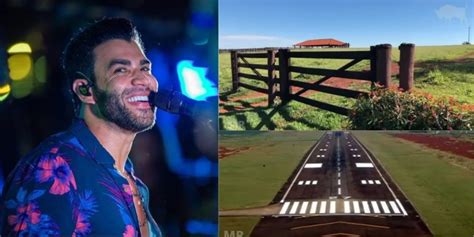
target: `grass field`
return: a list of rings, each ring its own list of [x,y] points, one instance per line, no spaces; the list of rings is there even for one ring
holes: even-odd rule
[[[375,155],[412,203],[432,230],[435,236],[472,236],[474,232],[474,172],[463,167],[457,162],[452,162],[458,159],[464,159],[464,163],[474,164],[473,160],[426,148],[421,145],[395,138],[387,134],[371,132],[364,132],[356,131],[355,134],[371,152]]]
[[[284,131],[276,133],[274,132],[254,132],[250,131],[242,132],[229,132],[221,131],[219,139],[220,145],[229,148],[243,148],[248,147],[249,149],[238,154],[230,156],[220,160],[219,165],[219,209],[223,210],[263,206],[268,204],[283,185],[298,163],[314,142],[320,138],[322,132],[306,132]],[[259,219],[258,217],[247,218],[237,217],[221,217],[219,220],[219,226],[220,236],[223,236],[223,231],[229,231],[233,230],[244,231],[247,237],[248,234]]]
[[[221,129],[228,130],[262,129],[281,130],[289,129],[302,130],[325,129],[346,129],[349,123],[346,117],[322,110],[296,102],[281,106],[277,110],[265,107],[266,95],[261,94],[259,98],[254,97],[235,100],[252,92],[241,87],[238,92],[231,94],[231,78],[230,53],[219,53],[219,85],[221,102],[226,102],[221,108],[229,112],[221,112],[220,121]],[[417,91],[431,93],[434,97],[451,96],[463,103],[474,104],[474,46],[418,46],[415,50],[415,87]],[[292,59],[292,65],[309,67],[336,69],[351,60],[327,59]],[[318,93],[307,96],[310,98],[349,108],[353,105],[354,100],[322,93]],[[304,81],[314,81],[321,77],[292,73],[293,79]],[[365,60],[349,69],[357,71],[369,68],[369,62]],[[371,88],[368,84],[351,85],[349,88],[366,91]],[[265,88],[265,83],[247,79],[241,79],[246,83]],[[392,58],[396,63],[399,59],[399,50],[395,46],[392,50]],[[249,59],[250,63],[266,64],[266,59]],[[363,48],[351,48],[349,49],[313,49],[316,50],[368,50]],[[241,72],[253,74],[250,69],[242,69]],[[268,73],[264,70],[258,70],[263,76]],[[397,78],[393,78],[393,82],[398,84]],[[264,102],[258,106],[253,105],[259,102]],[[239,108],[238,113],[233,108]]]
[[[465,167],[474,164],[474,160],[470,160],[443,152],[435,150],[391,136],[389,132],[373,132],[355,131],[354,133],[377,158],[415,207],[430,228],[436,236],[471,236],[474,232],[474,172]],[[224,158],[220,162],[219,200],[220,210],[262,206],[269,202],[286,180],[301,158],[315,140],[320,137],[322,133],[286,131],[282,132],[221,132],[220,142],[224,147],[253,147],[245,152]],[[224,236],[222,230],[242,230],[246,237],[258,221],[260,217],[220,217],[220,236]],[[451,134],[464,140],[472,140],[472,135],[464,134],[459,136]],[[464,159],[463,163],[455,161],[459,159]],[[287,159],[292,156],[298,159]]]

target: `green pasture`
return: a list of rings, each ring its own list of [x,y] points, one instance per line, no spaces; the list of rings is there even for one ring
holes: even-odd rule
[[[264,129],[280,130],[291,129],[302,130],[325,129],[346,129],[349,123],[347,117],[296,102],[283,106],[267,108],[265,102],[255,108],[252,103],[268,101],[266,95],[262,94],[258,97],[254,97],[238,100],[234,98],[256,93],[240,87],[237,92],[232,93],[230,58],[230,53],[219,53],[219,82],[221,103],[220,108],[226,110],[220,112],[220,128],[227,130]],[[474,46],[468,45],[461,46],[418,46],[415,50],[415,90],[432,94],[435,98],[450,96],[463,103],[474,104]],[[336,69],[351,61],[350,60],[332,59],[304,59],[296,58],[292,60],[292,65],[306,67]],[[317,93],[306,97],[337,105],[343,105],[348,108],[353,104],[355,100],[323,93]],[[315,81],[322,77],[296,73],[292,73],[292,79],[308,82]],[[360,71],[369,67],[369,60],[364,60],[348,70]],[[370,91],[370,83],[351,85],[349,88],[362,91]],[[263,82],[242,78],[242,82],[262,88],[266,88]],[[366,48],[356,48],[340,49],[303,49],[318,51],[323,50],[330,51],[369,50]],[[399,59],[399,51],[396,46],[392,51],[392,58],[396,63]],[[260,64],[266,64],[266,59],[248,59],[249,63]],[[254,74],[250,69],[242,68],[240,72]],[[267,70],[256,70],[263,76],[267,75]],[[394,77],[393,82],[398,85],[398,79]],[[289,110],[295,113],[286,115]],[[239,108],[239,113],[232,109]],[[293,91],[300,90],[294,86]],[[297,114],[306,114],[301,117]],[[277,99],[276,105],[280,104]]]
[[[391,136],[390,133],[353,131],[361,141],[376,157],[412,203],[433,232],[435,236],[471,236],[474,232],[474,168],[474,161],[466,158],[435,150]],[[463,137],[473,135],[464,134]]]

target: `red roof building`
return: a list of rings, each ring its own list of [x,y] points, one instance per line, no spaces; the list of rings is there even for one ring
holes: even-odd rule
[[[338,40],[334,39],[315,39],[311,40],[307,40],[303,42],[298,43],[292,46],[301,48],[316,47],[342,47],[347,48],[349,47],[349,43],[342,42]]]

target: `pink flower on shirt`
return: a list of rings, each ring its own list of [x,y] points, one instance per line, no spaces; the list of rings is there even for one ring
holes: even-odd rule
[[[53,180],[54,181],[49,191],[49,193],[57,195],[61,195],[70,191],[71,184],[74,189],[77,189],[75,179],[73,174],[68,164],[62,157],[58,155],[53,158],[46,156],[42,157],[38,165],[38,169],[36,173],[36,180],[41,183]]]
[[[125,232],[123,233],[123,237],[135,237],[137,233],[133,226],[131,225],[127,225],[126,228]]]
[[[8,216],[8,223],[11,225],[15,225],[14,229],[16,232],[24,230],[28,227],[28,224],[32,224],[34,225],[39,223],[41,214],[36,205],[32,203],[27,203],[29,204],[22,205],[17,208],[17,212],[16,215],[12,215]]]

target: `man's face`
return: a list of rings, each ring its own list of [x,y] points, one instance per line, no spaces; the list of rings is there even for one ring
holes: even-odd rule
[[[94,113],[98,116],[114,123],[124,129],[133,132],[140,132],[149,129],[154,125],[156,108],[149,105],[148,98],[150,91],[157,91],[158,87],[158,83],[151,73],[151,63],[145,56],[142,50],[135,41],[128,42],[124,40],[116,39],[104,42],[94,49],[95,60],[94,69],[96,80],[94,93],[96,97],[98,108]]]

